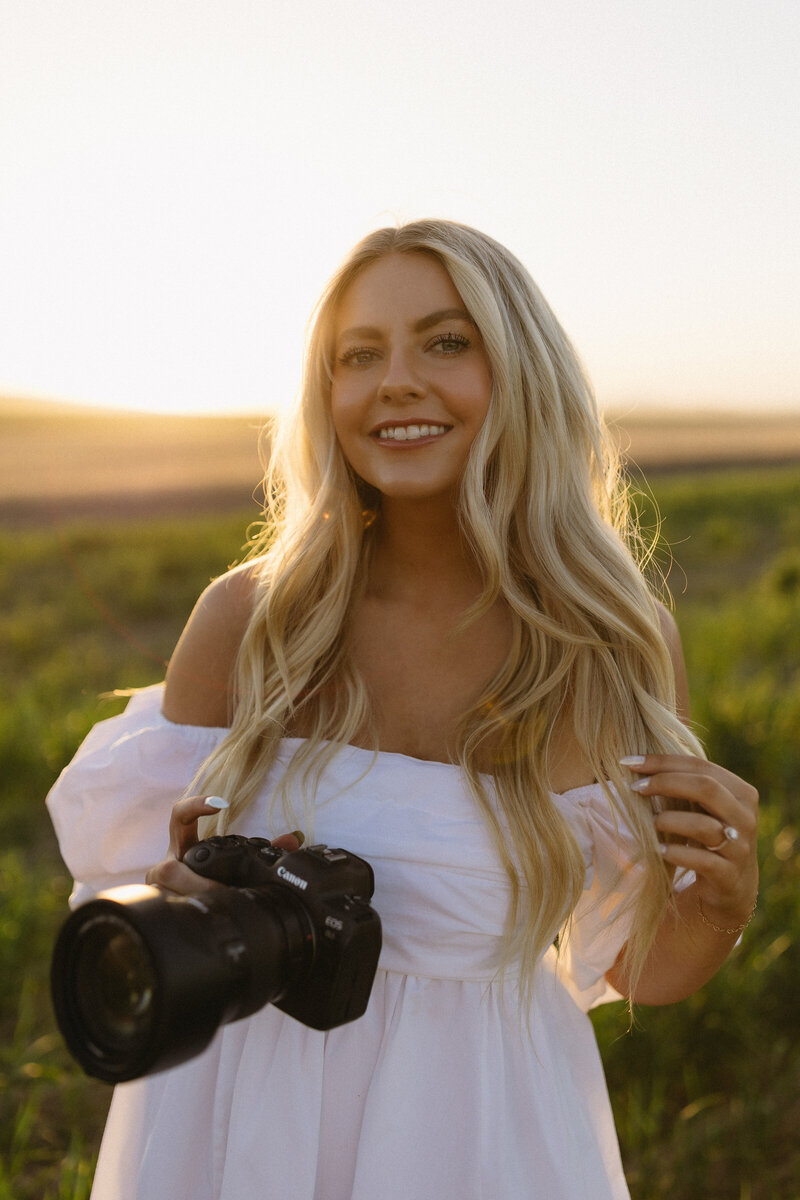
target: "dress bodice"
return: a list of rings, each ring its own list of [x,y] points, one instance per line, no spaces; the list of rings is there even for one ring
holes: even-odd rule
[[[498,970],[509,899],[509,880],[475,798],[458,766],[344,745],[329,759],[319,780],[310,814],[299,782],[290,800],[298,823],[318,842],[341,846],[369,860],[376,874],[374,904],[382,919],[384,946],[380,963],[384,969],[434,978],[492,979]],[[47,799],[64,855],[76,881],[73,903],[79,903],[106,887],[142,880],[147,869],[165,855],[170,808],[186,791],[203,762],[227,734],[225,729],[169,723],[161,712],[161,685],[136,693],[123,714],[97,724]],[[570,988],[582,1007],[616,996],[603,979],[626,937],[627,921],[612,919],[623,907],[637,881],[635,841],[611,811],[606,791],[597,783],[552,796],[578,840],[586,865],[585,889],[560,959]],[[253,804],[231,828],[247,836],[275,836],[287,830],[281,807],[271,812],[272,797],[302,739],[285,738]]]

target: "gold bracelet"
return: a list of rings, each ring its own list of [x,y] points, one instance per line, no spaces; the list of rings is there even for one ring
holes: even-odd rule
[[[718,933],[727,935],[740,934],[745,930],[752,920],[756,910],[758,901],[758,896],[746,921],[742,924],[734,928],[724,928],[717,925],[707,918],[703,911],[701,898],[697,895],[697,908],[702,921],[713,930]]]

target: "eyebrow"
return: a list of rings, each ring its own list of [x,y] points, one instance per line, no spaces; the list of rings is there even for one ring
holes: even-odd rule
[[[449,308],[436,311],[420,319],[412,324],[411,329],[413,333],[421,333],[447,320],[462,320],[474,326],[473,320],[465,310],[457,308]],[[377,327],[367,326],[359,326],[346,329],[338,336],[337,341],[354,337],[358,338],[375,339],[381,337],[381,332]]]

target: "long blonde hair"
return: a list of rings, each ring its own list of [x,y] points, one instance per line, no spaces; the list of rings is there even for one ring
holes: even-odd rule
[[[386,254],[421,253],[434,256],[447,271],[485,342],[494,385],[487,417],[471,448],[461,487],[458,519],[482,573],[483,593],[463,621],[466,625],[502,598],[511,613],[512,652],[461,722],[455,755],[489,826],[511,883],[512,902],[506,941],[506,960],[517,959],[528,988],[538,959],[567,923],[584,886],[585,865],[575,837],[547,787],[547,752],[556,724],[569,712],[580,751],[605,789],[613,814],[634,833],[644,866],[626,964],[635,981],[670,897],[670,878],[660,855],[648,802],[632,793],[618,758],[630,753],[701,753],[700,746],[676,715],[673,672],[654,599],[637,562],[635,530],[616,454],[575,351],[526,269],[500,244],[476,230],[452,222],[428,220],[376,231],[359,243],[329,283],[311,321],[300,398],[290,418],[274,433],[265,485],[267,504],[263,532],[251,548],[259,580],[252,614],[239,654],[231,731],[205,766],[202,784],[229,796],[228,823],[241,813],[262,786],[281,739],[300,722],[307,736],[293,760],[280,794],[288,807],[289,782],[302,778],[309,822],[313,817],[314,782],[339,745],[364,738],[369,726],[370,698],[349,657],[349,616],[364,580],[372,541],[380,522],[380,498],[359,480],[339,449],[330,414],[332,327],[338,301],[360,271]],[[493,787],[477,767],[492,746]]]

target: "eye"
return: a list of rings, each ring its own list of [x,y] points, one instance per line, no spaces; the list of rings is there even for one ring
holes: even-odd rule
[[[340,364],[345,365],[360,366],[367,365],[373,361],[378,353],[374,348],[368,347],[352,347],[341,354],[337,360]]]
[[[428,343],[428,348],[436,348],[441,355],[446,356],[451,356],[456,355],[470,346],[470,341],[464,334],[449,332],[437,335]]]

